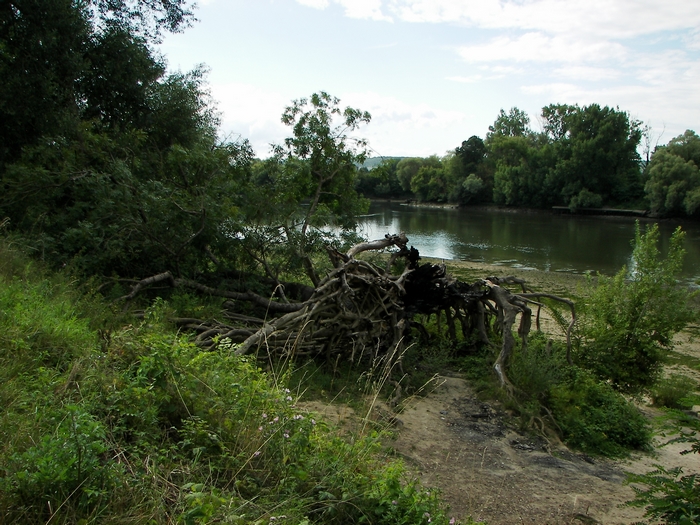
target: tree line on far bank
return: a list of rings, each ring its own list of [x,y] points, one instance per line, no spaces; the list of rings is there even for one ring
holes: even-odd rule
[[[587,106],[552,104],[543,108],[540,119],[543,131],[537,132],[531,128],[529,115],[515,107],[506,112],[502,109],[484,139],[474,135],[443,157],[409,158],[388,158],[372,168],[359,169],[356,189],[369,198],[407,198],[421,201],[462,205],[491,204],[518,207],[543,208],[562,206],[572,209],[612,207],[650,210],[654,215],[697,217],[700,212],[700,137],[690,130],[651,151],[650,129],[621,110],[594,104]],[[644,145],[644,160],[639,153],[640,144]]]

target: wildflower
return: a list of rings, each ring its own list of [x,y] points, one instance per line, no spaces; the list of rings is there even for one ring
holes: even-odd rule
[[[316,423],[315,419],[312,418],[311,421],[312,425],[316,425]]]
[[[290,437],[288,432],[284,432],[284,434],[283,434],[285,439],[288,439]]]
[[[262,453],[260,452],[262,451],[258,450],[254,452],[254,456],[256,457],[260,455]]]
[[[274,416],[276,417],[272,420],[272,423],[275,423],[279,421],[279,417],[278,416]]]
[[[304,419],[304,416],[300,414],[298,414],[293,417],[294,420],[300,420]]]
[[[263,419],[266,419],[268,417],[266,413],[263,413],[262,416]]]
[[[261,427],[260,425],[258,428],[258,431],[262,431],[263,429],[262,425]]]
[[[396,505],[399,503],[395,500],[392,500],[392,505]]]
[[[456,519],[453,517],[452,517],[449,522],[449,525],[455,525],[456,523]]]
[[[286,399],[288,401],[292,401],[292,397],[291,396],[287,396]]]

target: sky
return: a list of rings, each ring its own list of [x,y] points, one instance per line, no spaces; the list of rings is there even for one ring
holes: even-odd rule
[[[475,134],[483,139],[501,110],[516,107],[528,113],[533,130],[539,131],[541,109],[550,104],[600,105],[618,108],[650,128],[650,145],[663,144],[690,128],[700,134],[700,0],[199,0],[195,24],[180,34],[168,35],[159,47],[171,71],[189,71],[203,63],[208,69],[209,88],[221,115],[221,136],[230,140],[248,139],[260,159],[270,155],[270,144],[280,144],[292,131],[280,121],[283,110],[292,103],[322,90],[340,99],[342,108],[348,106],[370,112],[373,120],[356,132],[369,141],[372,156],[442,156]]]

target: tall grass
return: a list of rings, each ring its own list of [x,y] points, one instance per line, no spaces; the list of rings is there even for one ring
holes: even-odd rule
[[[235,356],[225,344],[205,353],[167,324],[171,306],[158,299],[140,321],[109,315],[107,305],[78,291],[66,275],[47,274],[5,243],[0,248],[0,523],[270,523],[448,523],[448,516],[435,491],[426,491],[408,476],[402,465],[382,453],[379,433],[371,431],[348,442],[315,415],[298,408],[298,394],[285,387],[288,375],[265,373],[254,359]]]

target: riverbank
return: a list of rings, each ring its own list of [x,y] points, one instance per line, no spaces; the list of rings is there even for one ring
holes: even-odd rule
[[[544,271],[535,269],[515,268],[509,266],[465,261],[440,259],[424,257],[421,262],[429,262],[433,264],[444,264],[450,274],[462,281],[470,282],[492,276],[501,277],[511,276],[525,280],[527,284],[535,290],[551,293],[568,297],[581,295],[589,285],[589,276],[575,273]]]

